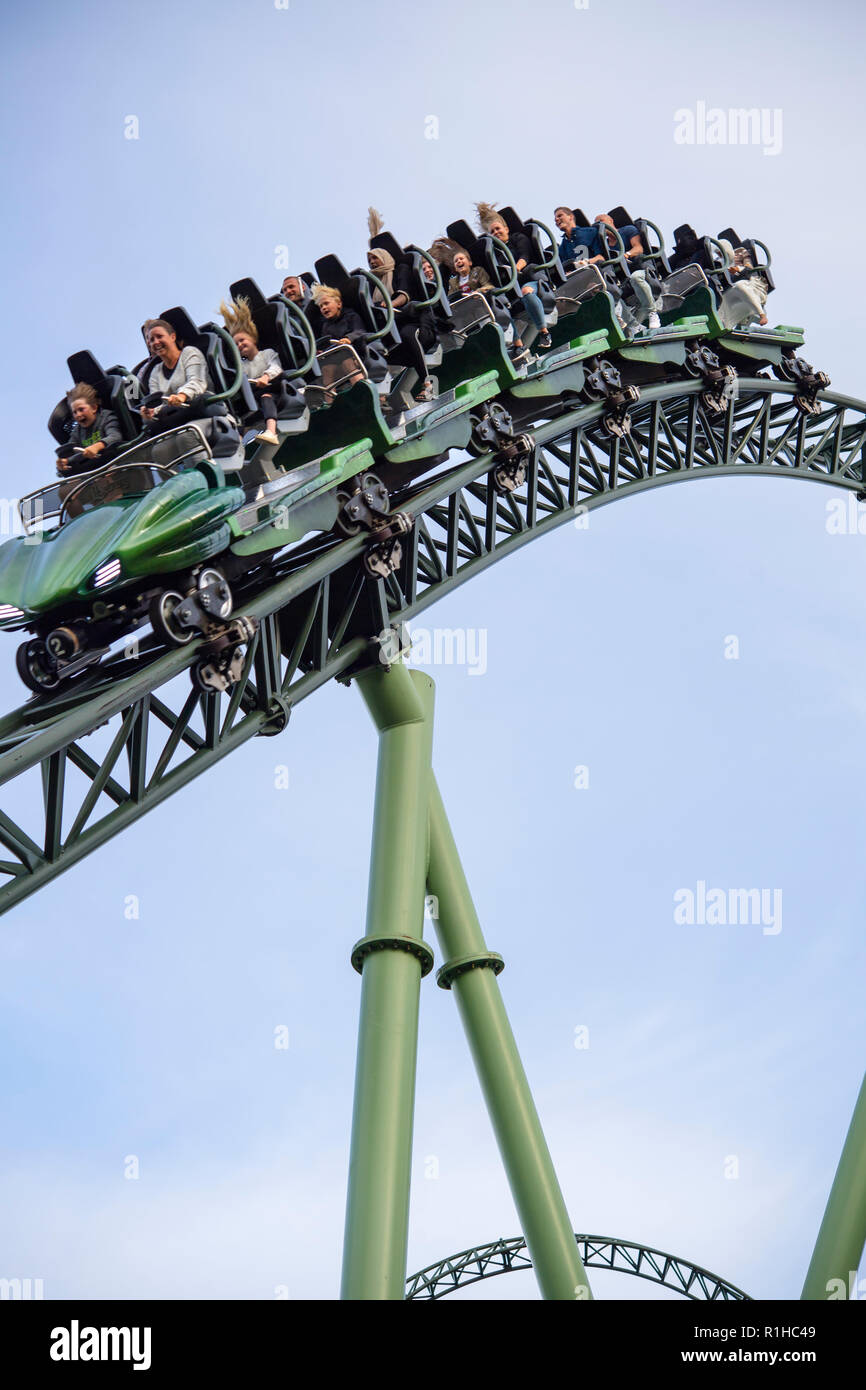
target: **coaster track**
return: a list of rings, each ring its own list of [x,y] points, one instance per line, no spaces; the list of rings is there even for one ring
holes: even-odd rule
[[[604,1237],[575,1234],[583,1267],[606,1269],[644,1279],[695,1301],[751,1301],[748,1295],[728,1281],[690,1262],[641,1244]],[[405,1300],[436,1300],[474,1283],[503,1274],[533,1268],[524,1238],[514,1237],[495,1241],[451,1256],[416,1273],[407,1280]]]
[[[818,413],[804,415],[795,404],[796,385],[759,376],[741,379],[723,414],[708,414],[698,380],[644,386],[628,434],[612,438],[601,426],[604,405],[560,406],[562,413],[536,426],[524,484],[505,496],[491,486],[491,454],[468,459],[394,496],[395,505],[413,512],[416,524],[404,543],[401,567],[386,580],[369,578],[360,567],[364,539],[324,540],[295,552],[258,592],[239,593],[238,608],[259,621],[239,682],[226,694],[177,691],[171,684],[195,659],[200,642],[172,651],[127,648],[55,696],[37,697],[0,719],[0,784],[17,784],[39,768],[42,795],[27,795],[29,829],[7,810],[0,810],[0,841],[10,857],[0,860],[0,914],[40,888],[255,735],[277,734],[286,726],[292,709],[330,679],[346,679],[363,666],[395,659],[401,649],[400,625],[482,570],[580,513],[622,496],[690,478],[741,474],[813,478],[859,494],[865,484],[866,404],[829,392],[820,393]],[[85,743],[98,729],[101,736],[88,748]]]

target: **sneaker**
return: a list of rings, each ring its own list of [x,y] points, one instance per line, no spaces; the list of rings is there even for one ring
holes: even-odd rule
[[[434,389],[432,381],[428,379],[415,397],[416,403],[431,402],[434,398]]]
[[[536,340],[537,345],[541,350],[546,350],[552,347],[552,338],[547,330],[539,334]]]
[[[280,441],[276,432],[270,430],[266,430],[257,434],[256,437],[257,441],[274,445],[278,445]]]
[[[659,314],[654,311],[649,316],[647,325],[649,329],[657,329],[661,327]]]

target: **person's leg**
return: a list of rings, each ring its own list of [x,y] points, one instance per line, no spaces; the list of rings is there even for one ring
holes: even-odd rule
[[[333,361],[328,361],[326,352],[323,359],[323,354],[319,355],[322,388],[324,392],[324,404],[330,404],[335,396],[335,392],[332,388],[337,376],[337,368]]]
[[[277,412],[274,398],[270,391],[257,387],[253,387],[264,421],[265,429],[258,434],[258,439],[267,443],[274,443],[278,438],[276,430]]]
[[[545,315],[543,305],[534,286],[523,286],[523,308],[529,318],[542,334],[545,330]]]
[[[637,270],[631,273],[631,279],[637,303],[634,315],[636,322],[647,323],[650,328],[656,328],[660,326],[658,311],[661,301],[657,298],[645,272],[641,270]]]
[[[748,281],[733,286],[725,291],[722,295],[718,310],[719,317],[725,329],[732,329],[744,324],[762,311],[757,309],[755,303],[748,293]]]
[[[146,424],[146,433],[151,436],[161,434],[186,423],[193,417],[188,406],[163,406],[155,417]]]
[[[654,308],[654,300],[652,292],[647,282],[645,272],[638,270],[631,273],[631,282],[634,290],[638,308],[637,309],[638,316],[642,318]]]
[[[262,391],[259,400],[260,407],[268,430],[274,432],[276,427],[277,415],[277,411],[274,396],[268,391]]]
[[[419,381],[423,383],[426,379],[427,373],[423,350],[419,341],[416,326],[403,322],[399,326],[402,348],[400,353],[404,365],[414,368],[418,376]]]

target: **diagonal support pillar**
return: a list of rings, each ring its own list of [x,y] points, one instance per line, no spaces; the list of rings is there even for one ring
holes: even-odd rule
[[[592,1298],[589,1285],[563,1198],[496,979],[503,966],[501,957],[488,952],[435,778],[431,775],[428,889],[436,900],[434,922],[445,964],[437,974],[438,983],[455,994],[542,1296],[546,1299],[568,1300]]]
[[[405,1289],[420,982],[433,965],[433,953],[422,940],[427,852],[427,823],[430,780],[434,686],[429,676],[398,663],[386,671],[383,667],[357,676],[358,684],[380,734],[367,917],[367,935],[353,949],[352,963],[362,974],[360,1015],[341,1293],[343,1299],[403,1300]]]
[[[827,1300],[832,1281],[842,1281],[848,1298],[851,1279],[855,1279],[866,1242],[866,1076],[864,1076],[831,1190],[802,1293],[802,1300]]]

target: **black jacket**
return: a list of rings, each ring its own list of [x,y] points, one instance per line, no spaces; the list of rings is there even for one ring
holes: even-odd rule
[[[344,305],[340,318],[328,320],[320,316],[321,336],[317,337],[317,346],[321,351],[334,346],[334,341],[346,337],[350,339],[351,344],[363,359],[366,345],[366,334],[362,320],[356,311]]]
[[[518,282],[522,285],[533,278],[528,270],[528,266],[532,264],[534,259],[534,253],[532,243],[528,235],[522,232],[511,232],[508,239],[507,246],[515,262],[522,260],[526,261],[527,265],[524,269],[518,272]]]
[[[395,309],[395,320],[398,330],[404,325],[419,330],[420,339],[423,345],[428,346],[435,342],[436,334],[435,315],[430,307],[416,310],[407,305],[399,309]],[[391,293],[392,299],[399,294],[405,294],[410,301],[412,297],[412,276],[410,266],[404,262],[397,265],[394,272]]]

